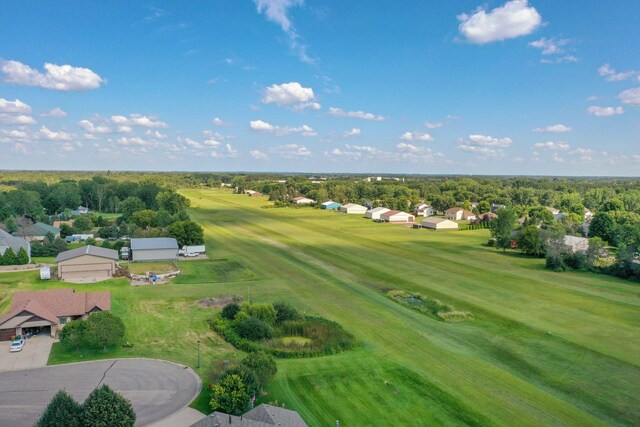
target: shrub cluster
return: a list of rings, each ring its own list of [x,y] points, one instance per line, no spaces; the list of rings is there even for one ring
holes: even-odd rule
[[[102,348],[104,352],[110,346],[112,346],[120,342],[124,336],[125,330],[124,324],[120,318],[106,311],[91,314],[86,320],[80,319],[74,320],[66,324],[59,333],[60,341],[62,345],[68,348],[77,350],[83,347],[98,348]]]
[[[468,312],[458,311],[452,305],[444,303],[437,299],[425,297],[418,293],[411,293],[400,290],[391,290],[386,293],[387,297],[396,302],[407,307],[427,315],[437,320],[448,322],[457,322],[472,319],[474,314]]]
[[[4,253],[0,255],[0,266],[17,265],[24,265],[29,263],[29,257],[25,249],[22,246],[16,254],[12,248],[7,248]]]

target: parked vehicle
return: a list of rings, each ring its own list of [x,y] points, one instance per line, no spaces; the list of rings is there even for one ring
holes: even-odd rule
[[[179,255],[184,256],[194,256],[192,255],[185,255],[188,254],[193,253],[197,254],[195,256],[200,253],[205,253],[206,251],[205,245],[192,245],[190,246],[184,245],[178,252]]]
[[[187,257],[197,257],[200,255],[196,252],[186,252],[188,253],[183,253],[182,256]]]
[[[22,350],[26,342],[23,337],[20,337],[15,339],[12,343],[10,347],[10,352],[18,352]]]
[[[120,250],[120,258],[123,260],[129,260],[130,256],[130,248],[125,246],[123,246]]]

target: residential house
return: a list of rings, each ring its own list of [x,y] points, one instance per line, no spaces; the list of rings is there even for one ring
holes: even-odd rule
[[[23,238],[30,242],[39,241],[43,241],[47,234],[50,233],[54,235],[54,237],[60,237],[60,229],[47,224],[41,222],[37,222],[37,223],[24,227],[13,233],[14,236]]]
[[[418,216],[427,217],[435,215],[436,213],[435,209],[432,206],[425,203],[418,203],[414,208],[413,215]]]
[[[366,214],[367,210],[368,209],[364,206],[360,205],[351,203],[349,203],[340,207],[340,211],[341,213],[350,214],[359,214],[361,215]]]
[[[301,205],[309,205],[314,204],[317,202],[315,200],[308,198],[300,196],[292,199],[292,203],[294,204]]]
[[[58,279],[64,280],[96,281],[107,279],[112,277],[116,270],[116,261],[118,261],[118,251],[110,249],[89,245],[62,252],[56,257]]]
[[[307,425],[297,412],[279,407],[266,404],[261,404],[241,416],[237,416],[219,412],[215,412],[193,424],[189,427],[272,427],[276,426],[283,427],[307,427]]]
[[[62,289],[31,291],[19,291],[14,293],[10,312],[0,318],[0,341],[10,340],[12,337],[24,334],[28,328],[42,328],[47,329],[51,337],[55,337],[57,332],[69,321],[87,317],[93,313],[101,311],[109,311],[111,307],[110,292],[76,292],[70,288]]]
[[[572,253],[585,252],[589,249],[589,241],[587,238],[574,236],[570,235],[565,235],[563,241],[566,248]]]
[[[342,205],[340,203],[330,200],[325,202],[324,202],[320,205],[320,209],[329,210],[339,210]]]
[[[380,215],[380,220],[384,222],[397,223],[413,223],[415,219],[414,216],[405,212],[393,210],[390,210]]]
[[[506,208],[506,205],[502,204],[495,203],[491,203],[490,211],[494,213],[496,213],[501,209]]]
[[[498,215],[492,212],[488,211],[477,216],[477,217],[474,222],[475,223],[488,222],[493,221],[493,220],[498,218]]]
[[[422,227],[435,230],[451,230],[458,229],[459,227],[458,223],[444,218],[431,217],[423,219],[421,222]]]
[[[390,211],[390,209],[383,207],[379,207],[368,210],[367,213],[366,211],[365,217],[373,220],[379,220],[381,215],[385,213]]]
[[[178,259],[178,244],[175,238],[132,238],[130,242],[131,243],[132,257],[132,261],[172,261]]]
[[[31,262],[31,247],[29,242],[24,239],[19,237],[13,236],[4,230],[0,229],[0,256],[4,254],[10,247],[16,255],[22,247],[24,248],[29,257],[29,262]]]
[[[73,210],[71,210],[71,215],[74,216],[84,215],[89,214],[89,208],[81,206],[80,205],[77,209]]]

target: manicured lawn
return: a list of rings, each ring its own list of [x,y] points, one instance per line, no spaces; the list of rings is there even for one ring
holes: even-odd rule
[[[279,373],[261,401],[277,403],[299,411],[310,426],[333,425],[339,420],[341,426],[380,425],[640,425],[637,397],[640,393],[640,286],[610,277],[584,273],[555,273],[544,270],[543,261],[481,246],[488,238],[488,230],[441,233],[372,222],[359,217],[339,215],[317,209],[260,209],[267,202],[221,191],[186,190],[181,192],[192,200],[191,217],[205,228],[209,261],[180,262],[183,274],[166,286],[130,287],[125,279],[75,286],[77,290],[111,290],[113,312],[123,318],[127,327],[126,338],[134,348],[118,348],[108,353],[68,354],[56,344],[49,363],[117,356],[159,357],[187,364],[203,376],[215,360],[244,357],[210,330],[206,322],[218,310],[194,304],[202,298],[233,294],[259,302],[288,301],[303,311],[338,322],[361,342],[358,349],[331,356],[278,361]],[[439,321],[387,298],[384,293],[392,288],[417,293],[473,314],[473,319],[455,323]],[[70,286],[56,282],[40,283],[37,272],[0,274],[0,312],[6,313],[13,290]],[[205,410],[208,398],[204,392],[192,406]],[[197,369],[196,340],[201,340],[201,369]]]

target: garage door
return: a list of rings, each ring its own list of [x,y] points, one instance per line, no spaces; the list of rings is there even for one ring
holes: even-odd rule
[[[11,340],[12,336],[15,336],[16,331],[15,328],[11,328],[13,329],[8,329],[0,330],[0,341],[6,341]]]
[[[99,270],[95,271],[76,271],[62,272],[62,278],[70,280],[73,279],[97,279],[110,278],[111,274],[110,270]]]

